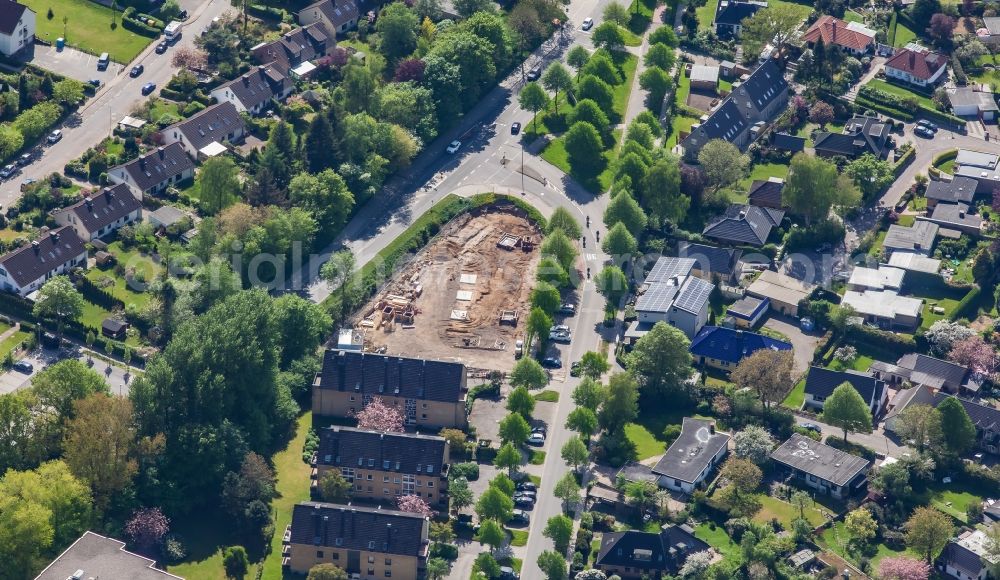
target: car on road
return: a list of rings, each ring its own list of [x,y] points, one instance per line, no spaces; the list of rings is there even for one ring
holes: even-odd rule
[[[533,482],[529,481],[524,481],[526,482],[521,482],[516,485],[516,491],[537,491],[537,487]]]
[[[94,78],[96,79],[91,79],[88,81],[88,85],[89,84],[96,88],[100,88],[103,84],[101,80]]]
[[[133,66],[130,72],[130,77],[134,78],[140,76],[144,71],[144,67],[141,63]]]
[[[594,23],[594,22],[593,18],[589,17],[583,20],[582,25],[582,29],[585,31],[589,30],[593,27]]]
[[[512,511],[512,516],[510,522],[514,524],[525,525],[530,525],[530,515],[522,509],[516,509]]]
[[[512,135],[516,135],[520,133],[521,127],[521,123],[519,122],[513,122],[511,125],[510,131]]]
[[[154,92],[156,88],[156,84],[151,82],[143,85],[141,92],[144,97]]]
[[[156,45],[155,50],[156,54],[163,54],[167,51],[168,47],[168,43],[165,41],[161,41]]]
[[[7,179],[13,177],[17,173],[18,169],[15,164],[9,164],[0,169],[0,178]]]
[[[923,126],[917,126],[914,130],[914,134],[920,137],[927,138],[933,138],[935,134],[933,130]]]
[[[562,368],[562,363],[559,357],[551,356],[544,358],[541,362],[542,366],[548,368],[554,369],[558,369]]]
[[[565,303],[560,306],[559,311],[560,314],[563,314],[571,316],[576,314],[576,305],[571,303]]]
[[[939,127],[934,123],[928,120],[922,119],[915,124],[921,127],[925,127],[933,132],[937,131]]]
[[[34,369],[33,365],[25,360],[21,360],[13,364],[13,369],[19,372],[26,374],[31,374]]]
[[[526,76],[528,81],[536,81],[540,78],[541,74],[541,68],[537,66],[529,70]]]
[[[50,145],[56,143],[61,140],[63,135],[61,130],[54,130],[47,136],[47,141]]]
[[[540,433],[532,433],[527,440],[527,444],[534,446],[543,446],[545,442],[545,436]]]
[[[459,140],[453,140],[449,145],[446,150],[449,154],[453,154],[458,151],[462,144]]]
[[[804,422],[799,424],[800,427],[806,430],[811,431],[818,433],[821,433],[821,428],[814,423],[810,422]]]

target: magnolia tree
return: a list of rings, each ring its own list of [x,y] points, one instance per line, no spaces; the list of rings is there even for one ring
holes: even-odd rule
[[[408,494],[410,495],[403,495],[398,498],[397,504],[400,511],[411,513],[417,513],[429,518],[434,514],[434,510],[431,509],[428,503],[416,495]]]
[[[944,355],[951,351],[954,344],[965,339],[976,335],[975,331],[959,323],[944,320],[940,320],[931,325],[925,334],[925,336],[934,354],[940,355]]]
[[[887,557],[880,561],[878,569],[878,575],[881,580],[928,580],[931,570],[931,566],[927,563],[917,559],[906,557]]]
[[[169,531],[169,520],[158,507],[152,508],[141,508],[135,511],[124,527],[127,535],[140,550],[147,551],[158,545]]]
[[[607,580],[606,574],[602,571],[598,569],[590,569],[582,571],[575,576],[575,580]]]
[[[382,399],[378,397],[374,397],[361,411],[355,414],[358,424],[358,428],[378,431],[383,432],[404,432],[404,418],[402,414],[398,409],[386,405]]]
[[[974,372],[986,376],[991,376],[997,371],[998,363],[998,354],[991,345],[987,344],[981,336],[974,335],[954,343],[949,354],[948,358],[954,362],[970,368]]]
[[[701,578],[711,564],[713,557],[711,553],[707,551],[700,551],[688,556],[682,568],[680,569],[679,574],[682,578]]]

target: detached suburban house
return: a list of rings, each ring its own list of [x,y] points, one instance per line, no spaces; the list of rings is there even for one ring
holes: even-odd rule
[[[729,206],[725,212],[708,223],[703,231],[703,236],[732,244],[760,247],[766,244],[772,230],[780,224],[785,214],[783,210],[759,206],[734,204]]]
[[[36,22],[36,15],[34,11],[24,5],[12,0],[0,0],[0,53],[9,57],[33,48]]]
[[[802,435],[795,433],[771,454],[771,459],[785,468],[789,476],[820,492],[842,500],[865,488],[867,481],[866,474],[870,467],[869,461],[829,446]]]
[[[715,18],[715,27],[717,36],[724,39],[740,37],[742,24],[745,19],[752,17],[756,12],[768,5],[766,1],[745,1],[723,0],[719,2]]]
[[[122,226],[140,221],[142,216],[141,202],[134,196],[126,185],[120,184],[95,193],[70,206],[56,211],[52,214],[57,224],[72,227],[81,239],[88,242],[112,233]]]
[[[850,158],[856,158],[868,153],[880,159],[885,157],[888,151],[888,142],[891,126],[877,117],[865,116],[856,116],[845,125],[842,133],[817,132],[814,138],[814,148],[817,156],[825,157],[842,156]]]
[[[239,77],[220,86],[211,91],[211,96],[219,103],[227,102],[233,104],[238,112],[245,112],[255,116],[263,114],[273,101],[283,101],[292,91],[294,87],[292,81],[275,67],[269,65],[254,67]]]
[[[320,440],[316,458],[313,490],[318,492],[318,482],[329,471],[335,469],[352,485],[351,496],[353,500],[393,503],[401,495],[418,495],[430,505],[447,507],[447,477],[449,461],[449,449],[447,441],[443,437],[405,433],[380,432],[337,426],[332,426],[320,431]]]
[[[859,23],[845,21],[829,15],[823,15],[802,35],[801,39],[813,48],[820,39],[825,46],[835,46],[848,53],[858,57],[868,54],[874,46],[876,33]]]
[[[761,349],[780,350],[792,351],[792,345],[786,342],[748,331],[715,326],[705,326],[693,340],[689,349],[694,358],[696,364],[703,365],[727,371],[734,369],[742,359]]]
[[[71,227],[63,226],[53,230],[41,232],[39,238],[0,257],[0,289],[25,297],[36,291],[47,281],[55,276],[66,273],[74,267],[86,267],[87,251],[83,241]]]
[[[625,580],[637,580],[641,578],[660,578],[666,575],[675,575],[683,566],[689,555],[709,550],[709,545],[695,537],[693,529],[686,525],[677,526],[669,524],[663,526],[659,533],[634,530],[604,533],[595,563],[595,568],[602,570],[609,576],[616,575]]]
[[[953,114],[962,117],[977,117],[983,121],[991,121],[995,119],[1000,109],[992,92],[974,90],[975,88],[966,86],[947,90]]]
[[[917,221],[911,226],[907,227],[896,224],[890,225],[883,242],[883,248],[894,253],[899,252],[909,252],[929,256],[933,249],[939,229],[939,225],[926,221]]]
[[[305,26],[316,23],[321,23],[327,31],[331,32],[335,35],[341,35],[356,26],[359,16],[359,8],[355,0],[321,0],[301,10],[298,14],[298,22],[301,26]]]
[[[913,50],[909,48],[900,48],[885,62],[884,69],[887,77],[923,87],[933,85],[942,79],[947,66],[948,59],[944,55],[925,49]]]
[[[826,401],[837,387],[846,382],[852,386],[867,404],[872,413],[873,417],[878,417],[888,404],[888,390],[884,382],[875,378],[871,373],[852,370],[839,371],[813,366],[806,377],[804,407],[815,410],[822,410]]]
[[[926,221],[940,226],[942,235],[949,230],[975,236],[982,235],[983,218],[974,213],[975,209],[970,209],[970,205],[966,203],[938,203],[933,209],[928,216],[917,216],[917,220]]]
[[[719,464],[728,452],[729,435],[717,432],[712,421],[685,417],[682,422],[682,431],[678,438],[672,443],[663,456],[651,470],[659,477],[658,486],[689,494],[699,487],[711,474],[715,466]]]
[[[246,132],[246,127],[234,103],[226,101],[209,107],[188,119],[165,128],[161,133],[167,146],[178,142],[192,159],[203,159],[219,155],[228,150],[223,143],[236,143],[243,139]]]
[[[251,48],[254,61],[260,65],[268,65],[284,75],[299,78],[305,78],[316,68],[314,62],[328,55],[335,45],[334,39],[330,37],[322,23],[317,22],[284,33],[279,40],[259,44]]]
[[[690,258],[696,261],[690,273],[698,277],[711,282],[716,279],[727,284],[733,284],[739,272],[739,265],[743,250],[731,248],[724,248],[687,242],[680,242],[678,248],[678,256],[682,258]]]
[[[991,577],[990,568],[995,566],[1000,560],[990,550],[992,541],[986,531],[979,529],[963,531],[958,537],[949,541],[935,563],[935,568],[944,575],[961,580],[986,580]]]
[[[976,429],[976,446],[981,450],[995,455],[1000,454],[1000,410],[962,398],[940,392],[936,389],[926,386],[918,386],[900,390],[891,402],[892,407],[885,420],[885,429],[892,432],[896,432],[901,414],[905,409],[915,405],[928,405],[936,408],[948,398],[954,398],[962,405]]]
[[[890,384],[902,384],[904,381],[916,386],[923,386],[950,393],[977,394],[981,386],[977,377],[966,367],[953,362],[917,353],[910,353],[903,356],[893,365],[878,361],[871,366],[877,377]]]
[[[428,556],[429,519],[419,514],[379,508],[314,502],[305,502],[294,505],[291,522],[285,532],[282,563],[289,571],[305,576],[313,566],[324,563],[332,564],[357,578],[388,578],[410,580],[422,578]]]
[[[783,315],[798,317],[798,308],[801,301],[812,295],[817,286],[772,270],[764,270],[758,277],[747,289],[747,295],[763,300],[768,299],[773,310]]]
[[[785,184],[784,179],[777,177],[771,177],[766,180],[754,180],[751,185],[748,191],[748,202],[752,205],[760,207],[778,209],[783,209],[784,205],[782,201],[782,192]]]
[[[194,177],[195,164],[186,154],[183,146],[179,142],[175,142],[121,165],[108,169],[108,175],[111,182],[117,184],[126,184],[135,196],[140,199],[146,194],[157,194],[180,182]]]
[[[448,427],[463,428],[467,425],[466,406],[466,369],[464,364],[354,351],[326,350],[322,370],[314,380],[312,392],[312,408],[317,415],[345,419],[351,418],[377,396],[387,405],[395,407],[402,412],[407,426],[441,428]]]
[[[638,292],[635,305],[637,319],[631,323],[625,334],[625,338],[630,341],[637,340],[646,334],[658,322],[664,322],[679,329],[691,339],[707,322],[709,317],[708,304],[715,285],[691,274],[696,262],[691,258],[660,257],[644,281]]]
[[[928,182],[925,194],[928,209],[933,209],[939,202],[954,203],[964,203],[968,204],[972,203],[978,184],[974,179],[962,176],[955,176],[949,181],[940,180]]]
[[[997,154],[963,149],[959,149],[955,161],[955,167],[954,172],[955,176],[963,176],[971,178],[977,181],[978,185],[976,193],[991,193],[1000,183],[1000,169],[998,165],[1000,158]]]
[[[90,579],[169,580],[183,580],[183,578],[155,568],[156,561],[125,550],[125,542],[87,531],[38,574],[35,580],[66,580],[71,578]]]
[[[914,330],[920,323],[921,312],[923,307],[923,299],[910,297],[900,296],[897,290],[866,290],[860,291],[848,290],[844,293],[841,303],[851,307],[869,323],[875,324],[882,328],[910,331]]]

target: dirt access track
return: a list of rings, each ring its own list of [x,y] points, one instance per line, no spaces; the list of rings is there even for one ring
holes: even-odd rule
[[[361,310],[354,328],[363,331],[366,349],[411,357],[459,361],[471,368],[509,371],[513,366],[515,340],[522,337],[540,255],[538,246],[542,235],[535,224],[515,211],[493,209],[483,212],[466,213],[450,221],[431,242]]]

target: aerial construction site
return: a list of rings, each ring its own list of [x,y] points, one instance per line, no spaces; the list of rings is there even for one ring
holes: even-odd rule
[[[515,341],[522,337],[539,259],[538,245],[542,234],[531,221],[516,213],[498,210],[465,214],[454,219],[360,311],[353,327],[364,337],[364,350],[441,360],[462,360],[469,368],[508,371],[513,366]]]

